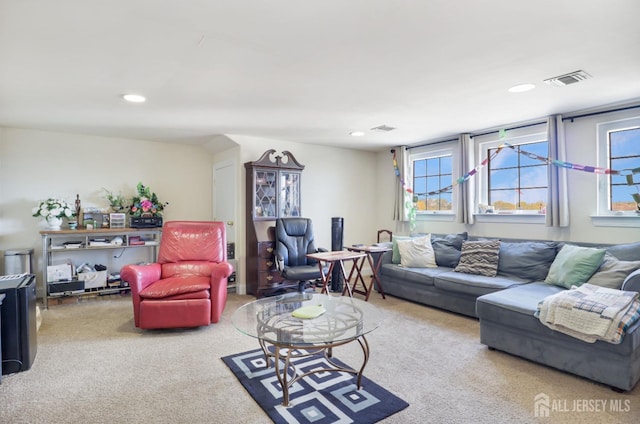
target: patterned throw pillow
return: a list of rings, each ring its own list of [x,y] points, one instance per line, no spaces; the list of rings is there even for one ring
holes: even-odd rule
[[[459,272],[482,275],[491,277],[495,277],[497,273],[499,257],[500,240],[484,240],[480,241],[464,241],[462,245],[460,260],[454,271]]]

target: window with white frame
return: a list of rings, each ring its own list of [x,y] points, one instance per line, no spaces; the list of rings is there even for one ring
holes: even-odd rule
[[[500,140],[497,135],[476,137],[480,162],[485,164],[478,174],[479,179],[478,190],[478,209],[480,213],[525,214],[544,214],[546,210],[548,187],[548,164],[544,159],[548,158],[549,147],[545,132],[541,132],[541,126],[535,126]]]
[[[598,124],[598,168],[611,170],[616,172],[598,172],[598,215],[604,215],[634,214],[638,207],[640,196],[640,175],[637,171],[640,166],[640,117]],[[632,171],[636,170],[636,175]]]
[[[452,213],[454,209],[453,186],[452,188],[454,169],[453,148],[440,145],[424,146],[409,151],[409,160],[413,194],[417,200],[416,209],[417,214]]]
[[[512,146],[505,148],[492,159],[492,155],[496,152],[497,148],[489,149],[487,200],[495,209],[504,211],[515,210],[542,212],[546,207],[548,183],[547,164],[528,155],[530,154],[543,157],[548,157],[548,141],[540,141]]]

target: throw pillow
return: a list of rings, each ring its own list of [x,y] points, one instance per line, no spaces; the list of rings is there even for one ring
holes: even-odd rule
[[[483,240],[479,241],[464,241],[462,245],[460,260],[454,271],[459,272],[482,275],[491,277],[495,277],[497,273],[499,258],[500,240]]]
[[[529,281],[543,281],[547,276],[549,269],[555,258],[557,242],[506,242],[502,241],[500,247],[498,270],[498,274],[510,277],[517,277]]]
[[[401,256],[398,247],[398,241],[403,240],[408,240],[412,238],[408,236],[393,236],[392,239],[392,263],[395,264],[400,264],[401,260]]]
[[[606,251],[616,257],[617,259],[625,261],[633,261],[637,260],[640,255],[640,242],[634,242],[632,243],[618,244],[607,248]]]
[[[443,236],[432,236],[431,241],[434,250],[437,266],[444,266],[453,268],[456,267],[459,261],[461,253],[462,244],[467,238],[467,232],[456,234],[450,234]]]
[[[587,283],[603,287],[615,289],[621,289],[622,284],[628,275],[640,268],[640,261],[621,261],[614,256],[606,252],[603,262],[600,266],[587,282]]]
[[[557,255],[552,264],[545,280],[546,283],[563,287],[570,289],[573,285],[579,286],[585,283],[594,273],[602,263],[605,253],[605,249],[584,247],[569,244],[565,244]]]
[[[414,238],[407,240],[398,240],[398,247],[401,259],[401,265],[405,267],[424,268],[437,267],[433,250],[430,239],[430,234],[424,237]]]

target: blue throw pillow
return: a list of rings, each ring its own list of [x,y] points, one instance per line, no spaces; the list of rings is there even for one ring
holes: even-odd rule
[[[544,281],[556,256],[557,243],[553,242],[505,242],[503,241],[500,246],[498,269],[498,274],[509,277],[517,277],[529,281]]]
[[[620,244],[612,246],[606,248],[606,251],[616,257],[617,259],[625,261],[636,261],[640,259],[640,242],[630,243]]]
[[[467,240],[467,232],[456,234],[450,234],[443,236],[436,236],[432,235],[431,242],[435,255],[437,265],[454,268],[458,265],[460,257],[463,242]]]

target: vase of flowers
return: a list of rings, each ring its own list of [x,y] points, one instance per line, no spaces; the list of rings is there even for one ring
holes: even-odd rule
[[[44,218],[49,229],[56,230],[60,230],[64,218],[71,218],[75,216],[75,210],[69,203],[62,199],[48,198],[48,199],[41,201],[37,206],[32,209],[32,217],[40,217]]]
[[[128,207],[130,216],[130,227],[135,228],[162,227],[162,212],[169,202],[160,202],[156,194],[139,182],[137,186],[137,195],[133,197],[131,205]]]
[[[162,212],[169,203],[167,202],[160,202],[156,194],[149,189],[151,188],[144,186],[140,181],[137,185],[137,196],[133,196],[132,203],[129,207],[129,214],[134,217],[147,217],[162,216]]]

